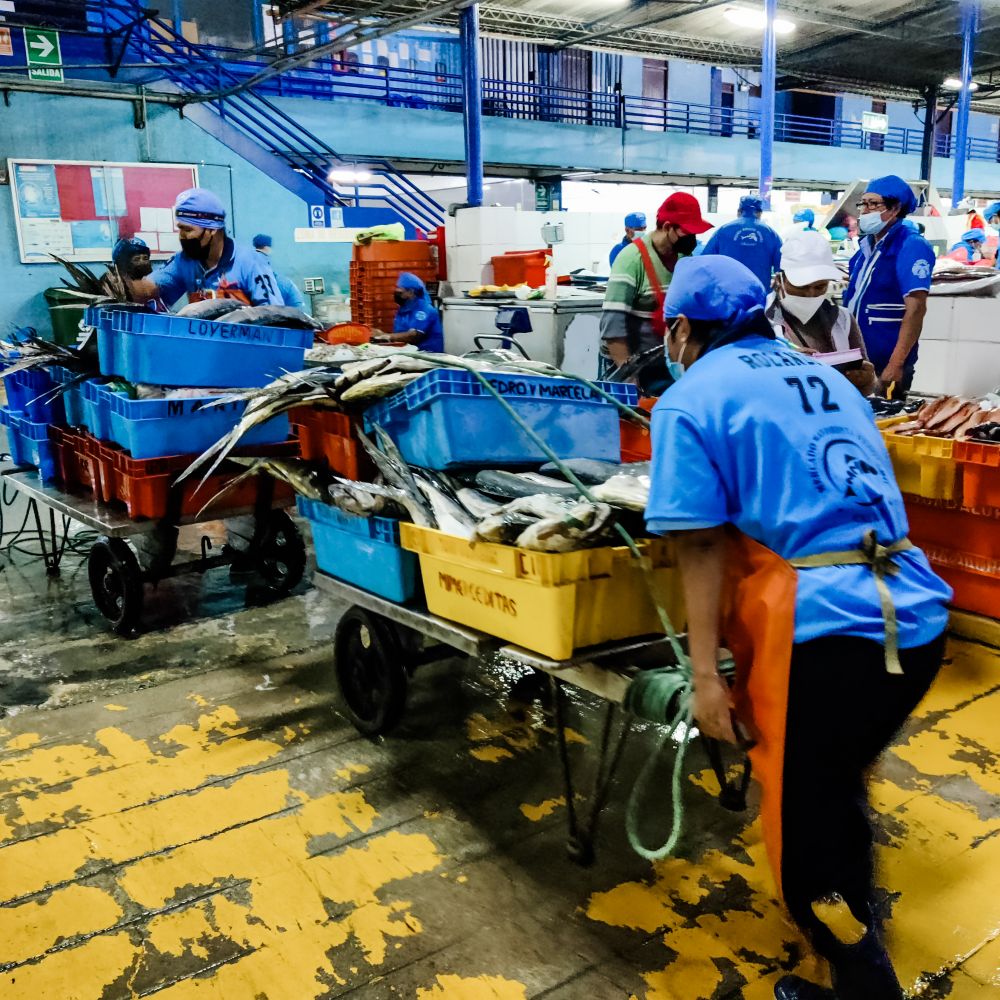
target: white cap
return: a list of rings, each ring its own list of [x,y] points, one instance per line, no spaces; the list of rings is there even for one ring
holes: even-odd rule
[[[835,265],[830,244],[819,231],[801,231],[790,234],[782,245],[780,269],[793,285],[801,287],[823,280],[839,281],[843,279],[843,274]]]

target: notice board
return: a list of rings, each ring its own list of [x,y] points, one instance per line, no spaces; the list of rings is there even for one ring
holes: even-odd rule
[[[111,261],[112,248],[119,237],[138,237],[148,243],[153,259],[165,259],[180,249],[171,209],[179,192],[198,185],[198,168],[193,165],[28,160],[9,159],[8,166],[20,256],[22,263],[50,262],[50,253],[75,262]]]

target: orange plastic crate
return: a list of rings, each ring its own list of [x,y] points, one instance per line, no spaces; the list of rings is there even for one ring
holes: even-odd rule
[[[968,441],[955,441],[952,457],[961,471],[963,506],[970,509],[993,508],[1000,510],[1000,444]]]
[[[955,504],[922,500],[915,497],[905,496],[906,507],[910,528],[909,536],[913,543],[928,551],[963,553],[974,559],[1000,562],[1000,516],[992,516],[988,513],[982,514],[963,509]]]
[[[621,462],[637,462],[651,460],[651,442],[650,429],[623,418],[620,422],[621,434]],[[639,408],[649,416],[659,397],[644,397],[639,400]]]
[[[957,609],[994,618],[1000,616],[1000,561],[983,560],[971,555],[951,550],[931,550],[927,554],[933,568],[954,590],[952,606]]]
[[[291,412],[290,417],[297,430],[302,458],[308,461],[324,462],[331,471],[351,480],[367,482],[374,480],[376,470],[371,460],[355,436],[354,429],[361,419],[326,409],[309,407],[301,407]]]
[[[426,263],[432,261],[433,244],[420,240],[386,241],[374,240],[366,245],[354,245],[353,250],[353,260],[360,262],[382,262],[402,260],[422,261]]]
[[[345,344],[358,345],[370,342],[372,334],[371,327],[358,323],[339,323],[328,328],[318,336],[328,344]]]
[[[524,283],[532,287],[540,287],[545,285],[548,266],[550,265],[551,251],[547,250],[515,251],[492,257],[494,284],[513,286]]]

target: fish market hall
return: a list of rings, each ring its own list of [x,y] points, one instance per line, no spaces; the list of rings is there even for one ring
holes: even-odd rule
[[[886,0],[629,2],[286,0],[264,3],[18,0],[1,5],[0,334],[0,1000],[994,1000],[1000,996],[1000,201],[1000,18],[987,0],[908,5]]]

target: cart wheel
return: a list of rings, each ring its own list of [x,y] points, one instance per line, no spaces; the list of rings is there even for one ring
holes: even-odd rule
[[[338,624],[334,644],[336,678],[351,721],[362,734],[372,736],[384,734],[396,726],[403,715],[407,691],[407,675],[399,642],[392,626],[383,619],[355,606],[348,610]]]
[[[142,614],[144,599],[144,577],[137,558],[127,543],[121,538],[107,538],[97,541],[91,548],[88,561],[88,575],[93,597],[98,610],[110,623],[117,634],[125,636],[134,634]]]
[[[270,591],[280,594],[286,594],[300,582],[304,574],[307,559],[305,542],[290,516],[284,510],[271,510],[267,516],[264,531],[255,553],[256,567]]]

